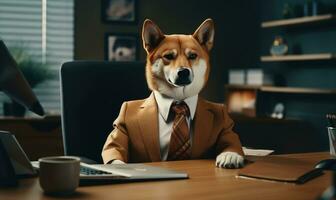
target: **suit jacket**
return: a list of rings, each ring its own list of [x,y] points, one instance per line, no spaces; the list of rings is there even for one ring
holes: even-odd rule
[[[154,162],[161,161],[159,141],[158,110],[155,98],[152,93],[148,99],[123,102],[118,118],[113,123],[114,130],[108,136],[102,151],[102,156],[105,164],[115,159],[121,160],[125,162]],[[191,159],[211,158],[224,151],[231,151],[243,155],[243,153],[238,135],[232,131],[233,121],[228,115],[226,108],[223,104],[218,104],[206,101],[199,97],[198,99],[193,126],[192,152]]]

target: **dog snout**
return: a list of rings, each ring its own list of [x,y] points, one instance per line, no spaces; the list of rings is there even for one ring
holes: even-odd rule
[[[178,69],[177,74],[177,78],[175,84],[178,85],[182,86],[187,85],[191,83],[190,72],[190,70],[188,68],[182,67]]]
[[[190,72],[187,68],[182,68],[178,70],[178,73],[177,73],[180,78],[189,78]]]

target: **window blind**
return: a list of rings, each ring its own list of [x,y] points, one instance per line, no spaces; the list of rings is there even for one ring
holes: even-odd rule
[[[55,77],[38,85],[33,89],[45,110],[50,113],[60,114],[60,103],[59,70],[62,63],[68,61],[73,60],[74,48],[74,0],[0,0],[0,36],[4,41],[8,47],[21,45],[28,51],[30,55],[35,57],[46,63]],[[0,102],[0,113],[3,113],[3,102],[8,101],[8,97],[1,93]]]

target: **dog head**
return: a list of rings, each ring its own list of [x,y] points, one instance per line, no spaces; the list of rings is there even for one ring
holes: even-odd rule
[[[178,100],[182,100],[198,94],[205,85],[208,79],[210,70],[209,57],[209,52],[213,46],[214,34],[214,25],[212,20],[208,19],[203,22],[192,35],[185,35],[181,34],[167,35],[163,34],[159,27],[150,20],[146,19],[144,23],[142,31],[143,46],[147,53],[146,76],[147,82],[150,89],[158,91],[162,94]]]

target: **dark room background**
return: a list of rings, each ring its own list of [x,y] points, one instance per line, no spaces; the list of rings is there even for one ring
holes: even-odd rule
[[[289,53],[313,53],[336,52],[336,30],[334,25],[291,28],[282,28],[262,29],[260,24],[264,21],[283,19],[282,12],[285,3],[298,4],[304,4],[306,0],[231,0],[219,1],[215,0],[201,1],[188,0],[184,1],[173,0],[169,1],[145,0],[139,0],[137,11],[138,19],[136,24],[106,24],[101,21],[101,1],[85,0],[75,0],[75,51],[74,56],[76,60],[104,60],[104,33],[137,33],[139,37],[140,60],[145,61],[145,53],[142,48],[140,31],[142,23],[147,17],[158,24],[162,31],[167,34],[180,33],[190,34],[207,18],[213,18],[215,23],[215,43],[211,55],[211,75],[207,86],[202,95],[211,101],[224,102],[225,94],[224,85],[228,83],[228,71],[235,68],[239,69],[260,68],[273,74],[279,78],[278,86],[332,89],[336,87],[336,73],[335,62],[329,61],[266,63],[260,61],[260,56],[269,54],[269,49],[275,36],[280,35],[285,38],[289,46]],[[249,130],[251,136],[258,140],[259,146],[272,148],[264,136],[272,137],[272,134],[282,134],[286,141],[286,134],[292,134],[296,132],[301,132],[296,136],[298,142],[302,141],[303,145],[298,143],[300,151],[328,150],[328,142],[326,130],[325,113],[336,111],[335,96],[317,95],[271,94],[268,101],[275,102],[279,101],[286,102],[287,112],[287,117],[305,121],[292,129],[292,125],[286,127],[286,123],[280,123],[272,124],[262,121]],[[305,148],[305,131],[314,132],[309,144]],[[323,4],[330,5],[334,4],[334,0],[324,0]],[[260,126],[268,126],[268,129],[258,130]],[[277,126],[281,126],[281,131],[277,130]],[[291,128],[290,133],[283,132]],[[240,123],[236,121],[238,128]],[[266,132],[258,135],[262,131]]]
[[[219,1],[214,0],[206,1],[194,1],[190,0],[184,1],[173,0],[169,1],[145,0],[140,0],[138,4],[138,23],[130,25],[126,24],[107,24],[102,22],[101,17],[101,1],[83,0],[77,0],[75,3],[75,59],[104,59],[104,34],[108,32],[119,33],[134,33],[139,35],[140,59],[145,61],[145,52],[142,47],[141,40],[141,27],[145,18],[153,19],[165,34],[183,33],[184,34],[192,34],[201,23],[207,18],[213,18],[215,22],[215,44],[211,54],[212,71],[210,80],[204,94],[208,98],[214,101],[222,102],[224,97],[224,87],[223,83],[226,82],[228,67],[241,66],[253,66],[258,60],[257,51],[258,46],[257,31],[259,29],[257,5],[254,1],[239,0]]]

